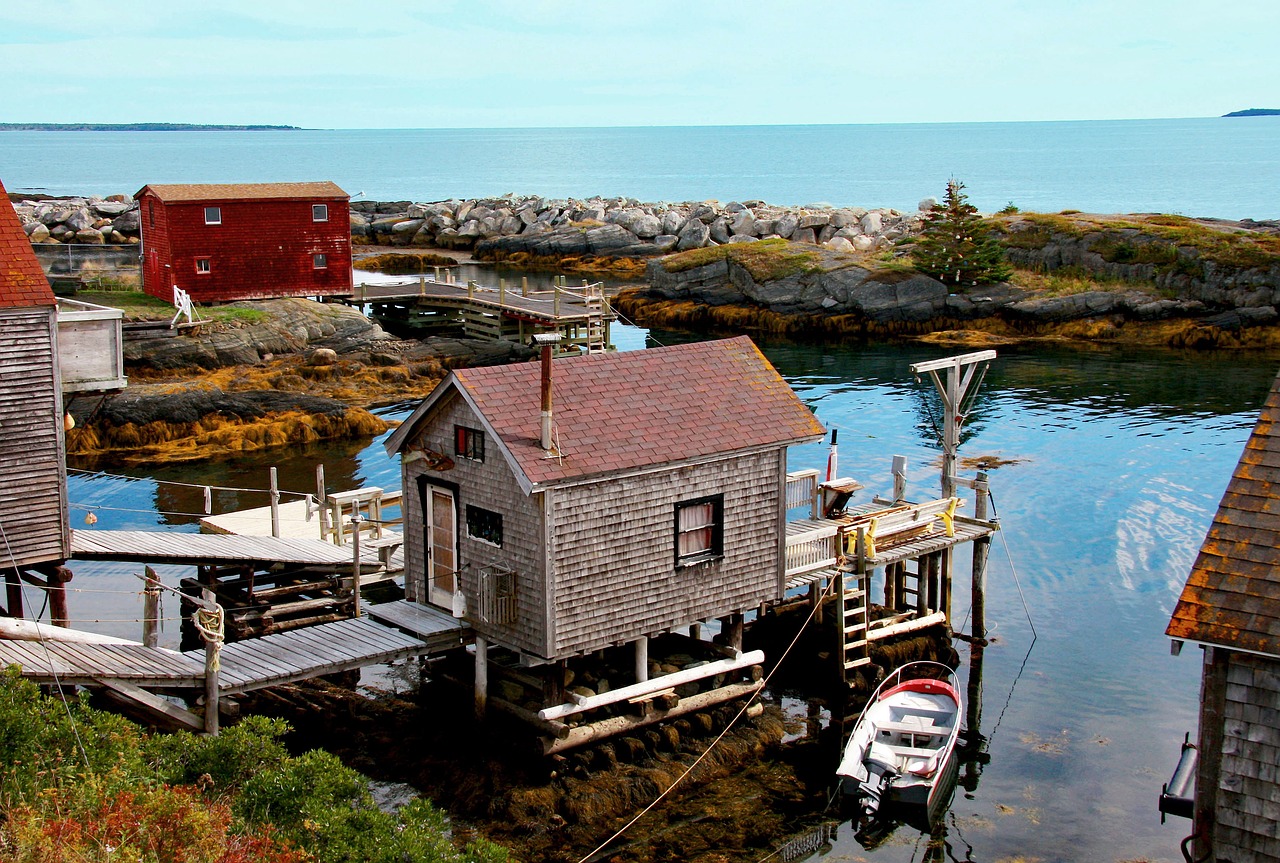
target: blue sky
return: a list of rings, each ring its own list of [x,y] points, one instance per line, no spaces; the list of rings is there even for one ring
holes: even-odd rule
[[[285,124],[321,128],[397,128],[929,122],[1150,118],[1211,116],[1246,107],[1280,107],[1280,54],[1273,45],[1280,28],[1280,1],[1240,0],[1225,4],[1176,0],[834,0],[824,3],[579,0],[575,2],[327,2],[323,0],[220,0],[110,3],[99,0],[11,2],[0,8],[0,68],[9,84],[0,89],[0,122],[160,122]]]

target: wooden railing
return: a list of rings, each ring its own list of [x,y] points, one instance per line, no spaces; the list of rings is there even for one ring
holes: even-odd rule
[[[815,469],[810,469],[794,472],[789,472],[786,476],[785,492],[786,506],[787,511],[802,507],[810,507],[812,517],[816,517],[816,502],[818,494],[819,472]]]
[[[818,527],[800,533],[788,534],[785,555],[785,574],[787,578],[832,567],[838,562],[839,532],[835,525]]]

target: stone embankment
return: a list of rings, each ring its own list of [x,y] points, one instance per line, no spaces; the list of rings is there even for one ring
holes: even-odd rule
[[[136,244],[140,242],[140,220],[136,202],[123,195],[113,195],[105,199],[99,197],[18,201],[14,206],[24,230],[33,244],[47,243],[102,244]]]
[[[539,257],[647,257],[709,246],[777,238],[823,246],[837,251],[864,252],[881,247],[918,230],[923,213],[904,213],[891,209],[837,208],[826,205],[779,207],[759,201],[729,202],[643,203],[631,198],[550,199],[507,195],[498,198],[448,201],[434,203],[386,202],[353,202],[351,219],[353,239],[372,244],[471,249],[479,259],[503,258],[520,252]],[[931,207],[934,199],[921,202],[921,209]]]

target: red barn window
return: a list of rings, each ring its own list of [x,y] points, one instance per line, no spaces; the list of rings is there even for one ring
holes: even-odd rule
[[[313,269],[323,269],[327,268],[327,256],[322,253],[313,254]]]
[[[205,224],[210,225],[222,224],[222,219],[221,208],[216,206],[208,206],[204,208]]]
[[[312,204],[312,218],[313,222],[328,222],[328,204]]]
[[[195,269],[198,274],[207,274],[211,272],[211,259],[207,257],[196,258],[195,265]]]

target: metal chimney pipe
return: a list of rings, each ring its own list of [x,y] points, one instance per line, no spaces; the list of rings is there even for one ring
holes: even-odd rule
[[[540,445],[546,452],[551,453],[553,449],[552,436],[552,365],[553,349],[560,339],[559,335],[554,333],[534,335],[534,341],[541,347],[541,382]]]

